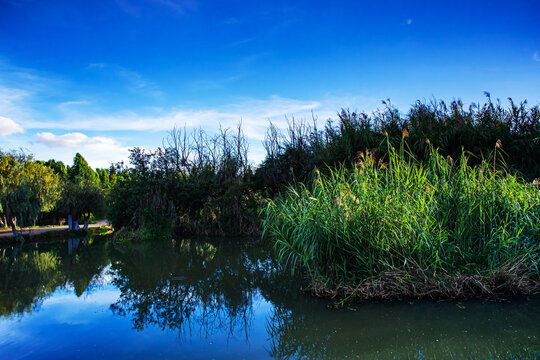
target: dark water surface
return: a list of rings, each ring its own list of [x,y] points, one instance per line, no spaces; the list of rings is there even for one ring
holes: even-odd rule
[[[501,303],[475,301],[438,303],[428,302],[362,304],[348,309],[333,309],[324,301],[299,293],[300,283],[287,271],[281,270],[269,251],[258,243],[234,242],[175,241],[147,244],[114,244],[103,240],[73,239],[62,243],[0,248],[0,359],[52,358],[59,359],[129,358],[242,359],[350,358],[369,359],[535,359],[540,353],[540,299],[524,299]]]

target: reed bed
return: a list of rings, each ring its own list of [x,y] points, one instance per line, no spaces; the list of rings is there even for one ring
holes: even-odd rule
[[[465,155],[457,162],[442,156],[432,148],[426,160],[420,162],[405,151],[402,141],[401,149],[388,148],[388,159],[378,162],[368,153],[361,153],[354,169],[339,168],[323,174],[316,170],[310,188],[300,183],[292,186],[283,194],[267,202],[264,211],[264,236],[272,240],[278,259],[295,271],[304,270],[310,281],[309,289],[319,295],[341,299],[456,298],[536,293],[540,291],[538,264],[540,249],[540,192],[538,187],[506,172],[497,162],[500,142],[495,148],[491,158],[483,161],[477,166],[469,166]]]

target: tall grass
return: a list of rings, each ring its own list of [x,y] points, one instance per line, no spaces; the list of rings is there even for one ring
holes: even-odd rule
[[[265,235],[272,239],[278,258],[294,269],[304,269],[311,280],[312,289],[323,294],[369,298],[463,296],[501,292],[529,292],[538,290],[538,263],[540,251],[540,190],[497,167],[496,162],[497,146],[491,159],[482,162],[477,166],[469,166],[465,154],[456,164],[450,157],[445,158],[432,148],[426,160],[420,163],[404,151],[403,146],[398,150],[388,146],[388,162],[377,161],[368,153],[360,154],[355,167],[349,170],[340,167],[324,175],[316,170],[310,189],[301,183],[291,187],[288,191],[267,202],[263,226]]]

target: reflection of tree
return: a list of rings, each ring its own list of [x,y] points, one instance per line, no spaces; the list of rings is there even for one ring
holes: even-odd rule
[[[63,252],[65,261],[62,262],[62,267],[66,275],[66,283],[72,285],[77,296],[81,296],[83,293],[88,292],[93,285],[98,284],[100,280],[99,276],[108,264],[109,262],[107,247],[107,243],[100,241],[90,243],[91,240],[87,237],[81,238],[69,239],[72,241],[71,254],[69,254],[69,242],[67,247],[68,253]]]
[[[98,276],[108,263],[105,241],[98,241],[90,245],[88,237],[81,239],[70,239],[65,242],[52,244],[19,245],[1,249],[0,268],[0,315],[7,316],[31,311],[39,306],[44,299],[58,288],[69,286],[73,286],[78,297],[82,294],[97,280]]]
[[[58,269],[59,259],[53,252],[23,251],[21,245],[4,250],[0,263],[0,315],[6,316],[12,313],[22,313],[26,311],[30,311],[58,286],[62,283],[62,276]]]
[[[226,331],[231,335],[242,333],[246,336],[252,316],[252,300],[255,290],[256,274],[252,270],[253,264],[245,250],[206,242],[193,242],[184,240],[179,243],[169,242],[120,245],[115,245],[113,256],[116,260],[112,266],[116,273],[114,282],[121,290],[120,300],[111,306],[115,313],[132,316],[134,328],[141,330],[150,325],[158,326],[163,329],[177,329],[182,334],[192,334],[198,331],[200,336],[208,336],[219,331]]]

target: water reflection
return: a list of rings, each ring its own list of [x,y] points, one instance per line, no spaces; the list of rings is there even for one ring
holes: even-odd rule
[[[246,267],[250,262],[245,253],[225,254],[216,257],[217,248],[213,244],[184,241],[179,244],[169,243],[114,246],[112,253],[115,260],[112,269],[115,274],[113,283],[121,290],[120,300],[111,306],[115,314],[131,316],[135,329],[141,330],[150,325],[158,326],[162,329],[179,330],[183,335],[192,336],[194,332],[206,337],[225,330],[232,335],[242,332],[246,337],[250,321],[255,278],[256,273],[248,271]]]
[[[66,243],[58,244],[40,244],[16,245],[1,249],[2,255],[0,262],[0,315],[5,316],[33,311],[41,305],[42,300],[59,288],[73,288],[78,297],[89,290],[93,284],[99,281],[99,275],[108,263],[106,248],[106,243],[102,242],[97,246],[89,246],[91,240],[87,237],[80,239],[69,239]]]
[[[46,297],[55,297],[60,289],[72,291],[76,296],[104,291],[101,285],[106,282],[118,292],[118,297],[106,309],[107,318],[128,320],[135,333],[160,330],[164,339],[168,333],[176,334],[174,353],[184,354],[187,347],[195,347],[194,353],[228,350],[234,358],[248,350],[253,358],[267,357],[279,359],[313,358],[318,359],[362,358],[371,359],[413,359],[452,358],[457,359],[536,358],[539,350],[539,300],[533,299],[501,303],[466,302],[462,303],[363,304],[350,309],[331,309],[326,302],[299,293],[300,281],[281,269],[267,249],[259,244],[192,241],[187,240],[139,244],[113,243],[85,238],[79,238],[56,244],[15,246],[3,249],[0,265],[0,313],[5,319],[38,310]],[[88,314],[88,321],[93,321],[96,328],[107,331],[108,321]],[[135,338],[124,332],[120,346],[135,346]],[[213,351],[207,344],[225,342]],[[48,343],[53,347],[56,340],[50,335]]]

